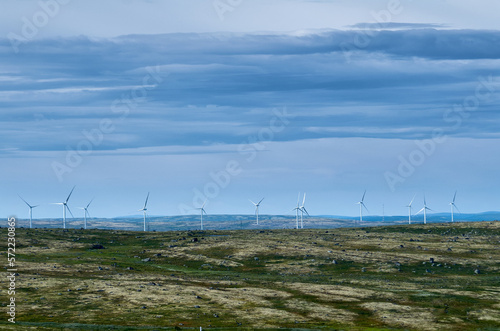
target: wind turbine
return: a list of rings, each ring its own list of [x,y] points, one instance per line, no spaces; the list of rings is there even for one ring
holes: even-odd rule
[[[63,229],[67,228],[66,227],[66,208],[70,213],[71,215],[74,219],[74,217],[68,205],[67,204],[69,200],[72,193],[76,186],[75,185],[64,202],[60,203],[55,203],[53,204],[62,205],[63,207]]]
[[[369,211],[365,205],[364,203],[365,193],[366,195],[366,190],[365,190],[363,195],[361,201],[356,204],[359,204],[360,208],[360,222],[362,222],[362,211],[364,207],[369,213]]]
[[[265,199],[263,198],[257,203],[256,203],[251,200],[249,200],[256,208],[255,215],[256,213],[256,224],[259,225],[259,209],[260,203]]]
[[[90,215],[88,211],[88,209],[93,200],[93,198],[88,204],[86,207],[80,207],[79,209],[85,210],[84,211],[84,229],[87,229],[87,214],[89,218],[90,216]]]
[[[148,192],[147,197],[145,201],[144,207],[141,209],[137,211],[142,211],[144,216],[144,231],[147,231],[146,224],[147,205],[148,200],[150,192]]]
[[[416,195],[414,195],[414,196],[409,204],[406,206],[409,210],[409,224],[411,224],[411,212],[412,204]]]
[[[29,208],[30,209],[29,213],[30,217],[30,228],[32,228],[32,209],[38,207],[39,205],[32,206],[27,202],[20,196],[18,195],[25,203]]]
[[[201,217],[200,222],[201,220],[201,230],[203,230],[203,214],[204,212],[206,216],[207,214],[204,208],[204,207],[207,201],[206,199],[205,201],[201,207],[195,209],[200,210]]]
[[[301,228],[303,228],[303,217],[304,211],[309,217],[309,215],[306,209],[305,210],[305,205],[306,193],[304,193],[303,201],[301,207],[300,205],[301,217]]]
[[[424,198],[424,207],[416,214],[418,214],[423,211],[424,215],[424,224],[426,224],[426,212],[427,210],[432,211],[431,209],[427,207],[426,202],[425,195]]]
[[[455,201],[457,193],[457,190],[454,195],[453,200],[450,204],[451,208],[451,221],[454,222],[454,211],[455,207],[460,213],[460,211],[456,205],[455,206]]]
[[[300,228],[299,227],[298,216],[299,211],[301,211],[302,210],[299,204],[300,196],[300,191],[298,194],[297,207],[293,209],[292,208],[292,212],[294,209],[296,212],[296,229]]]

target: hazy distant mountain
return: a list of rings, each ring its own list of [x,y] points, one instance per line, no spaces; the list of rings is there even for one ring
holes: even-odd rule
[[[256,224],[254,215],[203,215],[204,229],[209,230],[265,229],[281,229],[286,228],[290,229],[296,227],[296,217],[291,215],[259,215],[259,225]],[[304,217],[304,228],[332,228],[362,226],[372,226],[398,224],[406,224],[409,216],[363,216],[363,223],[358,222],[359,217],[354,217],[330,215],[320,215],[322,216]],[[197,230],[200,226],[200,215],[180,215],[178,216],[148,216],[149,231]],[[134,215],[112,218],[88,218],[88,228],[132,230],[139,231],[143,230],[143,215]],[[467,221],[467,222],[500,220],[500,212],[493,211],[475,214],[455,214],[455,222]],[[62,219],[36,219],[32,221],[34,227],[62,228]],[[439,223],[450,222],[450,213],[435,213],[427,215],[427,223]],[[69,218],[67,222],[67,228],[83,228],[83,218]],[[423,223],[423,215],[412,215],[412,223]],[[27,227],[29,220],[18,219],[18,226]]]

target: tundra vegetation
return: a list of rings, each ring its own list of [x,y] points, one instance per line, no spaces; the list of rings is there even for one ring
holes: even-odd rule
[[[50,229],[16,229],[18,274],[16,278],[16,324],[8,323],[6,313],[0,321],[0,329],[25,330],[81,329],[86,330],[115,330],[206,329],[217,330],[246,329],[443,330],[499,330],[500,323],[500,222],[473,222],[475,223],[422,224],[336,229],[204,231],[140,232],[110,230]],[[1,277],[0,300],[5,309],[8,299],[6,291],[7,279],[5,275]],[[1,228],[2,237],[6,239],[7,229]],[[6,251],[2,255],[6,265]]]

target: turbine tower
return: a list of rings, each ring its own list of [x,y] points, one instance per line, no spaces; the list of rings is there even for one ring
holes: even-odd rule
[[[452,201],[450,204],[451,208],[451,221],[454,222],[454,209],[457,209],[460,213],[460,211],[456,205],[455,202],[456,197],[457,193],[457,191],[456,190]]]
[[[416,195],[414,195],[414,196],[409,204],[406,206],[409,210],[409,224],[411,224],[411,212],[412,204]]]
[[[416,214],[418,214],[423,211],[424,215],[424,224],[426,224],[426,212],[427,210],[432,211],[431,209],[427,207],[426,202],[425,195],[424,198],[424,207]]]
[[[75,185],[64,202],[60,203],[55,203],[53,204],[62,205],[63,207],[63,229],[67,228],[66,227],[66,208],[70,213],[72,217],[74,217],[67,203],[68,203],[69,200],[72,194],[72,193],[76,186]]]
[[[137,211],[142,211],[143,213],[144,219],[143,223],[144,229],[144,231],[147,231],[146,222],[147,208],[147,204],[150,192],[148,192],[147,197],[145,201],[144,207],[141,209]]]
[[[84,210],[84,229],[87,229],[87,216],[90,217],[90,215],[88,211],[88,209],[93,200],[93,198],[88,204],[86,207],[80,207],[80,209]]]
[[[259,209],[260,203],[265,199],[263,198],[257,203],[256,203],[251,200],[249,200],[256,208],[255,212],[256,216],[256,224],[259,225]]]
[[[202,231],[203,229],[203,214],[204,212],[206,216],[207,214],[204,208],[204,207],[207,201],[206,199],[205,201],[201,207],[195,209],[200,210],[201,217],[200,219],[201,225],[200,227]]]
[[[362,211],[364,207],[368,213],[369,211],[365,205],[364,203],[365,193],[366,195],[366,190],[365,190],[363,195],[361,201],[360,201],[356,204],[359,204],[360,208],[360,221],[361,223],[363,219],[362,218]]]
[[[18,195],[21,200],[23,200],[27,206],[28,206],[30,210],[29,209],[30,221],[30,228],[32,228],[32,209],[38,207],[39,205],[32,206],[27,202],[22,197]]]
[[[305,205],[306,193],[304,193],[303,201],[301,207],[300,205],[301,217],[301,228],[303,228],[303,217],[304,211],[309,217],[309,215],[306,209],[305,210]]]
[[[301,211],[301,208],[299,204],[300,197],[300,193],[299,191],[297,203],[297,207],[293,209],[292,208],[292,212],[294,209],[296,212],[296,229],[300,228],[299,227],[298,216],[299,211]]]

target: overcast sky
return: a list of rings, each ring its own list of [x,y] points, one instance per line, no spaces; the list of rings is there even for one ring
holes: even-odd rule
[[[500,33],[498,23],[499,1],[420,1],[222,0],[134,1],[25,0],[4,2],[0,15],[0,166],[3,184],[0,193],[0,216],[28,217],[28,209],[17,193],[35,206],[34,217],[61,217],[61,207],[48,204],[63,201],[73,186],[77,186],[69,203],[74,215],[81,216],[79,208],[95,197],[90,215],[108,217],[138,214],[147,193],[151,191],[149,210],[153,215],[175,215],[193,212],[207,198],[207,213],[253,213],[252,201],[266,197],[259,211],[264,214],[291,214],[299,192],[307,192],[306,207],[311,214],[356,215],[359,211],[357,204],[366,188],[366,205],[372,214],[385,214],[404,215],[409,202],[416,193],[414,208],[420,210],[425,193],[429,207],[436,211],[446,211],[457,189],[457,205],[463,213],[500,210],[498,165],[500,161]]]

